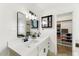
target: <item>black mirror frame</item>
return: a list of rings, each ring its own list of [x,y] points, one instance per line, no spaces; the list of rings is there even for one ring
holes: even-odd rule
[[[21,12],[17,12],[17,36],[18,38],[22,37],[26,37],[22,34],[18,34],[18,27],[19,29],[18,25],[18,21],[19,21],[18,17],[18,13],[24,14]]]
[[[41,24],[44,18],[47,18],[47,21],[48,21],[47,23],[47,26],[43,26],[42,24],[41,25],[42,26],[42,28],[52,28],[52,15],[48,15],[48,16],[41,17]],[[48,25],[51,24],[51,26]],[[51,19],[50,18],[51,18]],[[50,21],[49,21],[50,20]]]

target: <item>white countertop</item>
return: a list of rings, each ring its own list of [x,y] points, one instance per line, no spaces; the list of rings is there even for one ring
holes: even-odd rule
[[[16,52],[20,55],[23,56],[27,55],[28,57],[29,53],[31,53],[35,48],[36,50],[36,48],[40,43],[41,45],[41,41],[42,43],[46,38],[47,40],[48,36],[42,36],[36,39],[33,39],[39,42],[33,43],[31,41],[30,46],[31,47],[28,47],[28,43],[27,42],[23,42],[23,40],[21,39],[16,39],[8,42],[8,47]]]

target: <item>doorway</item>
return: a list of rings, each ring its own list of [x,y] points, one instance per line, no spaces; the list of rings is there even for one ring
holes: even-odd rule
[[[68,13],[61,14],[57,16],[57,55],[60,56],[72,56],[72,13],[70,12]]]

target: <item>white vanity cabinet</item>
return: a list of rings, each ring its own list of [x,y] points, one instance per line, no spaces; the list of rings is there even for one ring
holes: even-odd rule
[[[24,56],[38,56],[38,51],[37,47],[35,48],[30,52],[26,55]]]
[[[25,51],[26,52],[20,51],[24,53],[23,54],[19,53],[14,50],[10,48],[9,49],[9,55],[12,56],[38,56],[38,52],[37,48],[33,48],[35,49],[28,52],[30,53],[28,53]]]
[[[38,39],[36,39],[37,40],[37,43],[35,43],[35,41],[34,42],[33,41],[30,43],[30,45],[27,44],[27,42],[25,43],[22,40],[18,40],[18,39],[16,40],[8,42],[8,47],[9,47],[9,49],[15,51],[17,53],[18,56],[20,55],[20,56],[46,56],[48,51],[48,39],[46,37],[45,38],[38,38]],[[14,55],[16,55],[15,53]],[[11,51],[8,51],[11,52]],[[14,53],[12,52],[12,53]],[[10,53],[11,54],[11,53]]]
[[[38,46],[39,57],[40,56],[46,56],[48,52],[48,39],[44,40],[46,41],[41,42]]]

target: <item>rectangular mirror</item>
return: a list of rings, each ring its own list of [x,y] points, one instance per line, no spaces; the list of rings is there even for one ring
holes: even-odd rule
[[[26,15],[21,12],[17,12],[17,37],[22,37],[26,36]]]
[[[52,15],[47,15],[49,16],[43,16],[41,19],[41,21],[42,25],[41,23],[42,28],[52,28]]]
[[[36,19],[32,20],[31,21],[32,28],[36,28],[37,30],[38,26],[38,20],[34,20]]]

